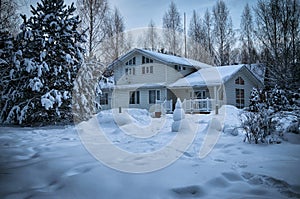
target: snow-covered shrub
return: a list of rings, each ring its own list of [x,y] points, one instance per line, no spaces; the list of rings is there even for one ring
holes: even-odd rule
[[[263,108],[258,111],[260,112],[251,112],[245,111],[241,113],[241,127],[244,129],[245,133],[245,137],[244,141],[248,141],[250,143],[256,143],[254,144],[270,142],[269,141],[267,137],[275,132],[276,121],[273,120],[273,112],[272,110]]]
[[[268,92],[258,89],[253,89],[251,93],[250,101],[250,105],[248,111],[242,113],[242,126],[246,132],[246,136],[245,141],[252,143],[266,142],[271,143],[279,143],[282,138],[284,134],[289,129],[293,129],[296,133],[298,128],[296,127],[299,122],[295,120],[291,127],[287,127],[287,125],[282,123],[283,118],[285,118],[285,111],[289,110],[291,106],[286,96],[286,92],[277,86],[276,86]],[[294,112],[295,115],[299,115],[296,110]]]
[[[286,110],[287,110],[289,106],[289,102],[286,96],[286,92],[282,89],[280,89],[276,84],[275,87],[272,89],[271,90],[268,97],[268,102],[269,106],[271,106],[275,112]]]
[[[249,101],[250,101],[249,107],[249,111],[253,112],[257,112],[262,108],[266,108],[267,104],[266,102],[267,98],[267,94],[264,90],[255,88],[253,88],[251,92]]]
[[[257,125],[259,121],[258,116],[259,115],[253,112],[245,112],[242,116],[242,122],[241,126],[245,131],[245,137],[244,142],[247,141],[250,143],[256,142],[255,143],[257,144],[259,140],[260,139],[264,139],[262,132],[259,128],[259,126]]]

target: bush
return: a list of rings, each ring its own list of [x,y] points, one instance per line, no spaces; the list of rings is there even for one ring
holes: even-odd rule
[[[282,137],[283,133],[278,131],[277,125],[278,121],[278,117],[280,117],[280,112],[287,110],[289,103],[285,95],[285,91],[276,86],[268,92],[261,89],[254,88],[251,92],[250,99],[250,103],[248,111],[242,113],[241,117],[242,123],[242,127],[245,131],[245,137],[244,141],[248,141],[250,143],[256,143],[254,144],[263,143],[278,143],[278,137]]]
[[[267,138],[271,133],[272,130],[274,130],[274,121],[272,121],[272,113],[270,110],[266,109],[261,109],[261,111],[257,112],[248,112],[246,111],[241,113],[241,126],[245,131],[245,135],[244,142],[248,141],[250,143],[256,143],[254,144],[262,143],[266,143],[270,141]]]

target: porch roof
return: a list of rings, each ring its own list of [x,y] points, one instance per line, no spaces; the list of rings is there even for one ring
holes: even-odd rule
[[[139,89],[156,88],[164,88],[166,87],[166,83],[164,82],[160,82],[162,83],[151,83],[137,84],[133,84],[119,85],[115,85],[115,89],[119,89],[130,90],[134,89],[135,90]]]
[[[235,74],[244,67],[247,67],[244,65],[234,65],[230,66],[214,67],[201,69],[185,77],[180,79],[173,83],[168,86],[174,88],[179,87],[195,87],[212,86],[216,86],[224,83],[227,81]]]

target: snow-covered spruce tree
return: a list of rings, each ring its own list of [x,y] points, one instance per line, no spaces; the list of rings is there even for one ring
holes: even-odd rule
[[[23,15],[23,23],[17,41],[18,42],[17,49],[23,56],[18,70],[13,71],[11,75],[18,77],[18,84],[17,91],[20,97],[12,99],[14,106],[10,109],[6,119],[6,123],[16,123],[28,125],[35,123],[40,123],[44,124],[65,121],[70,121],[72,117],[72,98],[71,94],[73,87],[73,82],[83,62],[82,54],[83,50],[80,45],[84,40],[82,36],[77,30],[80,21],[78,16],[73,15],[75,8],[73,4],[67,7],[62,0],[42,0],[42,2],[37,4],[37,8],[31,7],[32,16],[28,19]]]
[[[262,89],[253,88],[250,94],[250,98],[249,100],[250,102],[249,107],[249,111],[254,112],[258,112],[263,108],[267,108],[267,93]]]
[[[286,96],[285,91],[276,85],[275,86],[275,87],[271,89],[269,96],[268,102],[271,107],[272,107],[275,112],[286,110],[289,106],[289,102]]]
[[[13,57],[14,39],[12,35],[6,30],[0,30],[0,72],[1,70],[0,77],[0,111],[1,109],[0,116],[0,123],[2,123],[4,118],[6,114],[6,111],[9,106],[9,102],[10,94],[13,91],[9,85],[9,81],[10,82],[12,78],[11,74],[11,70],[13,73]]]

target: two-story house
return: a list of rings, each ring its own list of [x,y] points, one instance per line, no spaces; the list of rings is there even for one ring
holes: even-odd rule
[[[178,97],[184,102],[186,111],[192,111],[212,110],[216,105],[220,106],[223,104],[231,104],[241,108],[248,106],[250,92],[253,87],[262,87],[262,82],[249,68],[244,65],[240,65],[215,67],[190,59],[142,49],[133,49],[112,63],[110,67],[113,67],[115,84],[112,90],[103,88],[103,94],[101,98],[101,104],[103,109],[116,108],[120,107],[125,108],[134,108],[151,109],[155,104],[162,103],[173,103],[169,107],[170,110]]]

